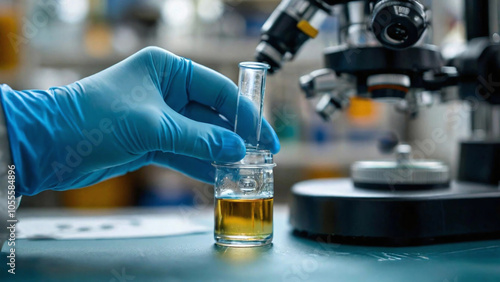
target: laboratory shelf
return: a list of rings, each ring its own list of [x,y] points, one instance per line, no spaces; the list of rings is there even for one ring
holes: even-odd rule
[[[157,46],[163,48],[173,53],[207,65],[223,65],[230,64],[237,68],[237,63],[243,61],[254,60],[255,49],[259,41],[258,38],[218,38],[196,37],[177,37],[168,36],[160,38],[149,45]],[[110,51],[108,55],[98,57],[89,55],[82,49],[60,49],[56,52],[51,48],[42,48],[38,50],[36,55],[38,64],[44,67],[69,68],[73,68],[78,69],[88,67],[107,67],[133,54],[147,45],[144,45],[131,52],[122,53]],[[304,47],[304,52],[301,52],[293,63],[293,65],[312,66],[317,66],[321,64],[321,56],[323,45],[319,42],[312,42]]]
[[[377,148],[377,144],[373,141],[361,142],[354,142],[346,140],[335,142],[320,143],[308,142],[282,142],[280,152],[275,157],[275,161],[279,166],[288,167],[330,166],[345,167],[349,167],[353,162],[361,160],[374,160],[384,158],[390,158],[390,156],[381,154]]]

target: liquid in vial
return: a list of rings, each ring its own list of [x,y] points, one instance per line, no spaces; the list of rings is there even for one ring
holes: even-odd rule
[[[245,244],[255,241],[269,240],[271,242],[273,230],[273,198],[246,199],[222,198],[216,198],[215,209],[215,236],[219,238],[218,242],[223,244],[225,240],[234,241],[240,241]]]

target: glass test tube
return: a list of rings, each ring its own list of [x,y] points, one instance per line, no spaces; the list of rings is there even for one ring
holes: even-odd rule
[[[235,163],[214,164],[216,168],[215,191],[215,221],[214,236],[216,243],[220,245],[245,247],[265,245],[271,243],[273,235],[273,202],[274,188],[273,169],[274,165],[272,154],[266,150],[259,149],[259,144],[262,121],[262,115],[265,85],[268,65],[254,62],[245,62],[240,64],[238,108],[235,123],[235,130],[245,141],[247,152],[244,159]]]
[[[268,64],[253,62],[243,62],[239,64],[239,79],[238,84],[239,92],[235,123],[235,132],[241,136],[244,139],[246,147],[252,149],[258,149],[260,138],[263,115],[263,109],[267,71],[269,68]]]

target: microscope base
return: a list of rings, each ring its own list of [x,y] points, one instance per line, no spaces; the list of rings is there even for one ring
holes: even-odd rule
[[[319,179],[297,183],[292,188],[293,199],[290,214],[290,222],[294,229],[294,234],[323,241],[354,244],[399,246],[406,245],[418,245],[456,241],[477,240],[500,238],[500,187],[461,182],[452,182],[450,187],[423,191],[378,191],[354,187],[350,179]]]

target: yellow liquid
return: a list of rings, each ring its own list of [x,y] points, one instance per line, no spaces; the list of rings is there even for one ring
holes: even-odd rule
[[[264,199],[216,199],[215,208],[215,236],[225,238],[229,240],[232,238],[239,240],[256,240],[268,238],[273,234],[273,198],[266,198]]]

